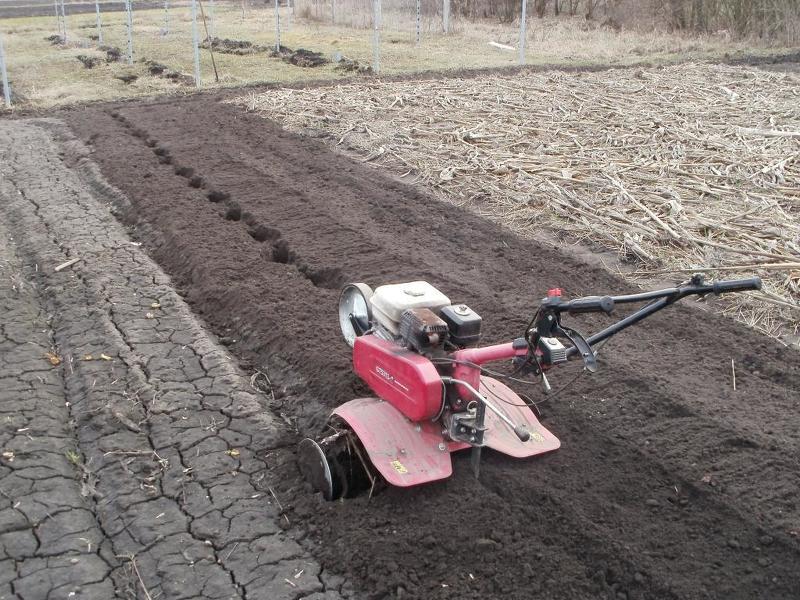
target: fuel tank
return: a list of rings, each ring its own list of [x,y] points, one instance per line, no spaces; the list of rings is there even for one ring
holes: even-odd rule
[[[380,398],[388,402],[413,422],[430,419],[438,414],[442,405],[443,385],[436,367],[427,358],[394,343],[379,338],[373,335],[364,335],[355,339],[353,354],[354,370]]]

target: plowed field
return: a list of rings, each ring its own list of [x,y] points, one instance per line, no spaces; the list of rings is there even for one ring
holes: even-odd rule
[[[389,489],[374,497],[329,503],[309,493],[296,471],[290,442],[273,452],[267,462],[272,487],[284,504],[290,534],[319,561],[327,576],[326,590],[373,598],[676,598],[800,598],[800,414],[800,355],[725,318],[687,304],[666,311],[613,339],[602,351],[599,373],[582,377],[554,399],[541,404],[547,426],[563,441],[561,451],[532,460],[518,461],[487,453],[479,481],[472,478],[466,457],[456,457],[452,480],[414,490]],[[206,97],[187,100],[78,109],[64,117],[106,179],[126,197],[117,212],[152,258],[170,275],[180,294],[248,371],[265,373],[271,383],[266,409],[291,424],[299,435],[317,433],[332,407],[367,392],[350,370],[348,349],[341,340],[335,313],[339,287],[349,280],[373,284],[426,278],[454,300],[466,302],[484,317],[485,342],[518,337],[547,288],[559,285],[568,295],[625,292],[626,283],[566,252],[516,237],[500,226],[433,199],[366,166],[331,152],[321,140],[286,133],[280,126]],[[556,389],[573,379],[576,371],[566,368],[550,377]],[[602,323],[584,319],[574,325],[590,330]],[[541,401],[540,389],[519,389]],[[731,360],[737,368],[733,390]]]

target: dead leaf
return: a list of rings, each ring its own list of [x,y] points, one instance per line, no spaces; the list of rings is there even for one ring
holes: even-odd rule
[[[155,318],[155,315],[153,313],[149,312],[147,312],[145,316],[147,319],[151,319]]]
[[[160,309],[161,307],[160,303],[158,302],[153,302],[150,306],[151,309]]]
[[[58,366],[61,362],[61,358],[57,355],[55,353],[49,352],[45,354],[45,356],[53,366]]]
[[[235,449],[231,449],[226,451],[226,454],[233,457],[238,457],[240,454],[241,453],[237,450]]]
[[[711,483],[712,479],[712,477],[710,473],[706,473],[701,479],[701,482],[706,483]]]
[[[15,455],[13,451],[4,451],[0,456],[1,456],[10,462],[14,461]]]
[[[112,361],[113,359],[113,358],[109,356],[102,353],[101,353],[99,357],[101,360],[108,361]]]
[[[93,356],[91,354],[87,354],[83,356],[82,360],[87,361],[89,361],[93,360]]]

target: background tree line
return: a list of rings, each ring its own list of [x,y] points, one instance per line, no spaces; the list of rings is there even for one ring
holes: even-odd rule
[[[615,28],[626,27],[647,27],[698,33],[707,33],[724,31],[733,37],[756,37],[777,42],[796,43],[800,40],[800,0],[528,0],[529,14],[539,18],[547,16],[582,16],[589,20],[598,20]],[[496,18],[504,22],[510,22],[519,18],[521,10],[521,0],[453,0],[454,9],[467,18]]]

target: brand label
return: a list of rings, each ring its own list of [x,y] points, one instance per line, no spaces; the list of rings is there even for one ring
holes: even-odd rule
[[[396,379],[389,373],[381,367],[376,365],[375,369],[376,373],[388,381],[393,383]]]
[[[403,391],[408,393],[408,387],[402,384],[390,373],[380,366],[376,365],[375,367],[375,371],[379,376]]]

